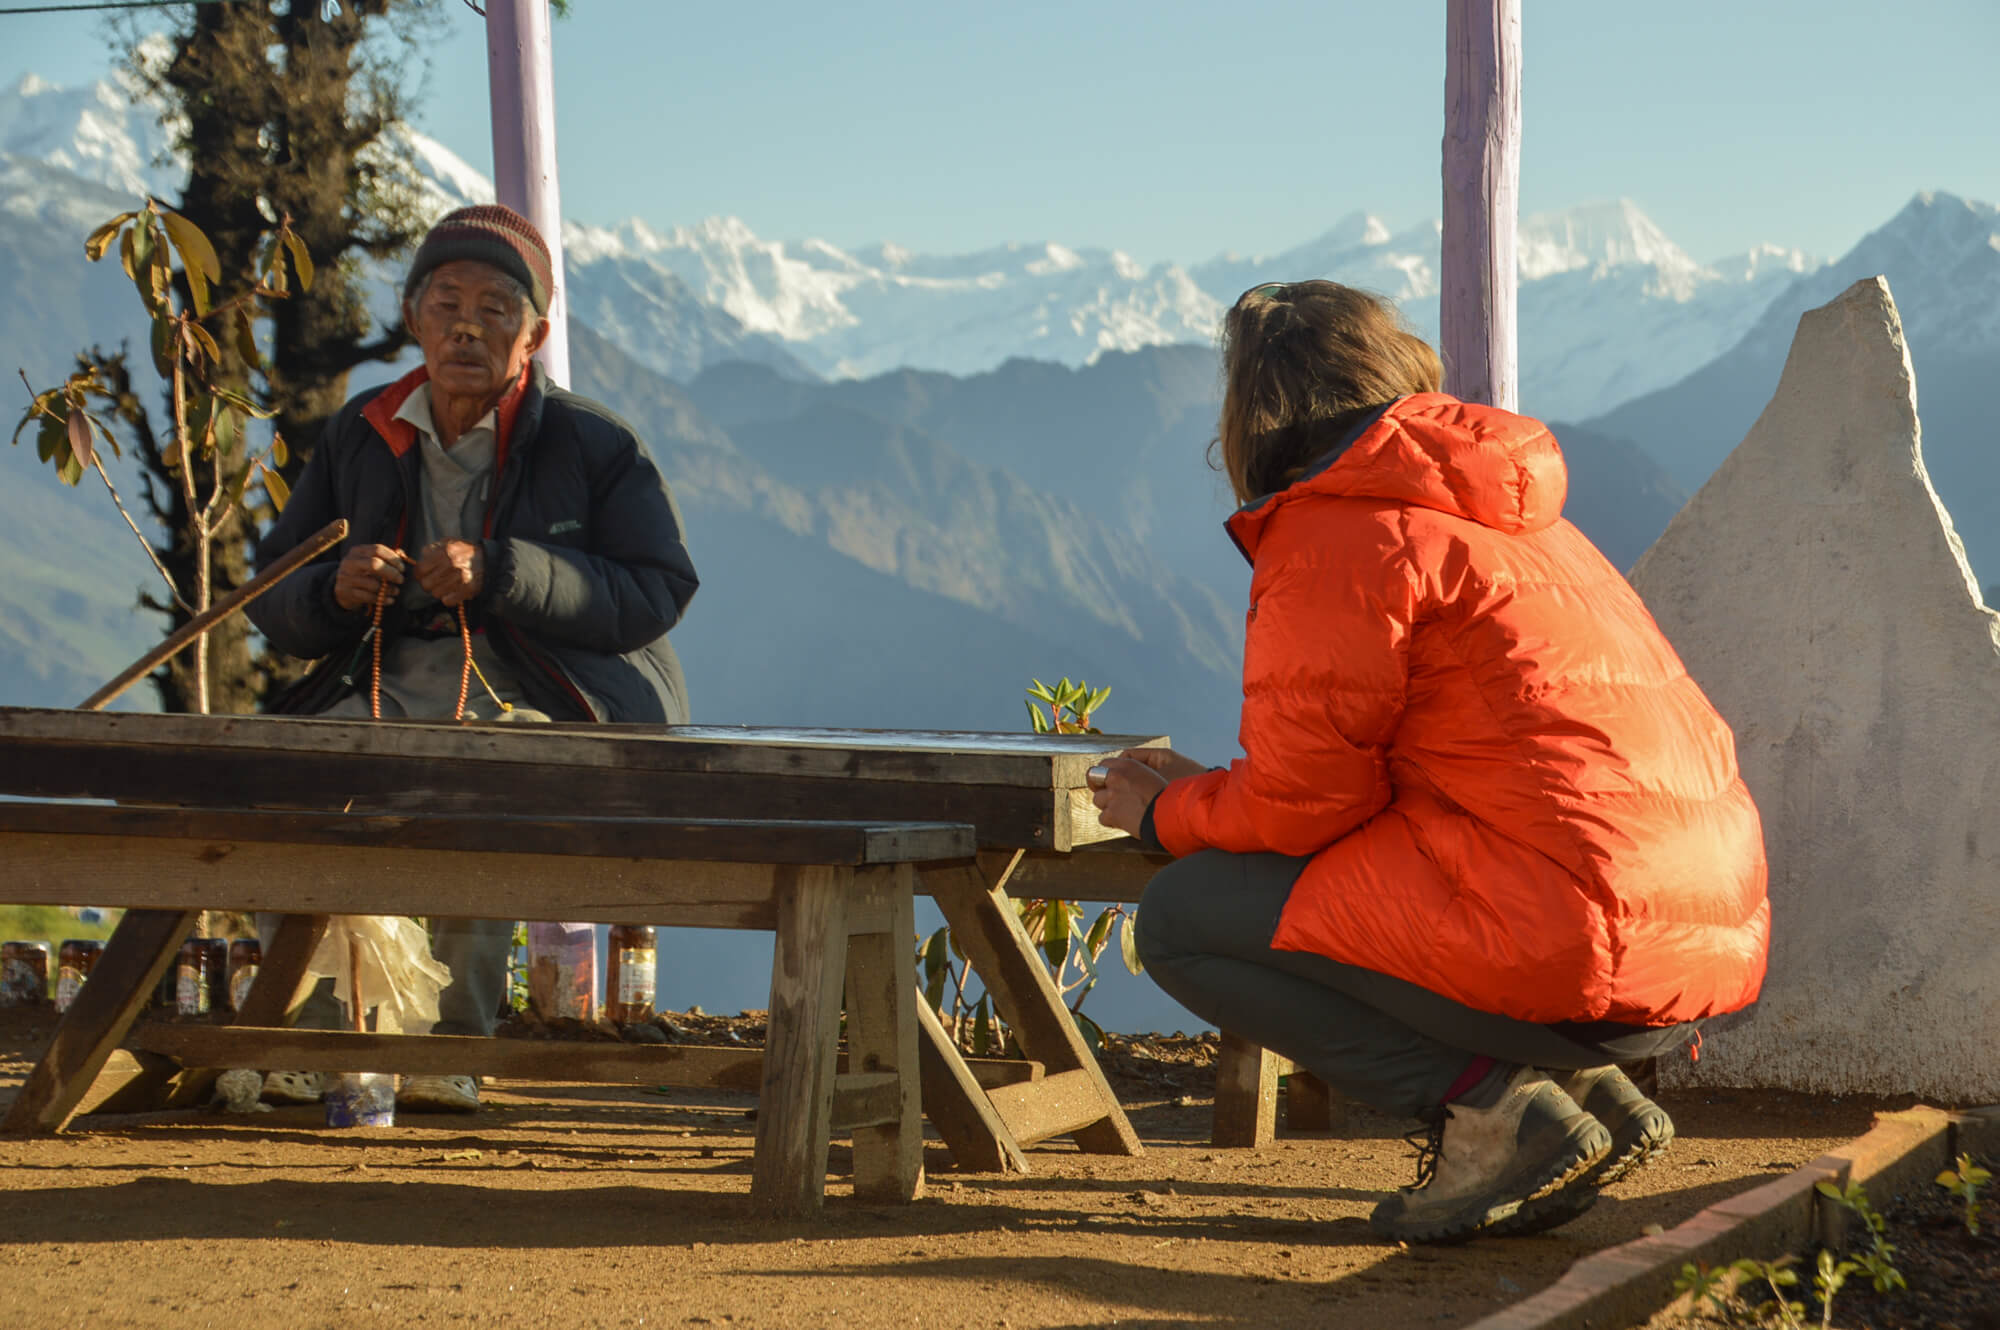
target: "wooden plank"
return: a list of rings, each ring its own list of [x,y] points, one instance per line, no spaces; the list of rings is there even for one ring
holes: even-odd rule
[[[33,742],[93,746],[192,748],[263,752],[272,758],[361,756],[385,760],[516,763],[543,766],[626,768],[644,771],[1003,785],[1039,790],[1082,787],[1087,767],[1124,748],[1166,745],[1165,736],[1041,735],[1006,732],[889,731],[717,726],[539,725],[529,730],[501,724],[336,720],[296,717],[74,712],[54,709],[0,708],[0,751]]]
[[[530,853],[554,856],[661,859],[768,864],[854,865],[970,857],[973,847],[971,827],[963,824],[766,820],[707,820],[676,818],[552,817],[439,813],[374,814],[202,808],[128,807],[31,802],[0,802],[0,832],[30,831],[73,836],[122,836],[206,840],[226,846],[238,842],[461,852]]]
[[[1446,390],[1465,400],[1516,410],[1517,219],[1521,138],[1521,0],[1447,0],[1446,15],[1445,129],[1442,162],[1443,203],[1440,278],[1440,339]]]
[[[915,1003],[918,1022],[919,1056],[924,1112],[948,1147],[958,1167],[976,1172],[1028,1174],[1031,1170],[1020,1145],[992,1103],[985,1089],[944,1029],[935,1012],[919,995]],[[1040,1082],[1040,1063],[1030,1063],[1038,1073],[1024,1084]]]
[[[0,832],[0,861],[8,865],[7,895],[32,903],[181,908],[227,908],[310,914],[397,914],[416,910],[442,917],[534,919],[551,912],[566,920],[771,930],[775,926],[773,882],[789,870],[765,865],[662,861],[586,860],[568,856],[188,842],[145,837],[57,836]]]
[[[907,864],[858,872],[856,899],[850,900],[845,985],[849,1076],[841,1078],[842,1086],[854,1077],[891,1072],[898,1092],[896,1111],[886,1122],[853,1126],[853,1186],[856,1197],[874,1203],[908,1203],[923,1191],[921,1086],[917,1048],[916,979],[914,956],[913,872]],[[856,918],[870,902],[885,920],[863,931]]]
[[[1021,1059],[967,1058],[962,1059],[974,1082],[984,1090],[1042,1080],[1045,1075],[1045,1066],[1037,1061]]]
[[[1284,1092],[1286,1125],[1290,1130],[1323,1132],[1334,1130],[1336,1117],[1344,1124],[1346,1116],[1346,1101],[1316,1076],[1294,1066],[1286,1077]]]
[[[1041,1081],[1000,1088],[988,1093],[991,1102],[1013,1136],[1021,1145],[1030,1145],[1056,1136],[1081,1134],[1104,1119],[1098,1081],[1083,1068],[1053,1074]]]
[[[1128,838],[1080,847],[1068,855],[1036,851],[1025,855],[1006,880],[1006,893],[1013,898],[1047,898],[1100,902],[1137,903],[1154,875],[1173,860],[1169,855],[1144,851]]]
[[[176,956],[180,946],[199,920],[199,908],[176,910],[128,909],[103,951],[89,979],[57,1025],[52,1042],[29,1075],[0,1129],[4,1133],[59,1132],[65,1127]]]
[[[160,1088],[171,1081],[180,1067],[170,1059],[120,1048],[113,1050],[74,1110],[74,1116],[102,1113],[145,1112],[159,1107]]]
[[[137,1025],[126,1041],[131,1049],[173,1058],[184,1066],[219,1069],[237,1067],[327,1072],[377,1071],[409,1075],[483,1074],[518,1080],[626,1085],[667,1085],[755,1092],[762,1080],[763,1050],[721,1047],[483,1038],[445,1035],[406,1035],[233,1026],[185,1025],[161,1022]]]
[[[852,869],[809,867],[782,870],[777,886],[777,914],[766,1053],[762,1070],[751,1195],[756,1208],[782,1217],[815,1214],[823,1203],[847,937],[844,916]]]
[[[1221,1037],[1217,1061],[1217,1077],[1211,1142],[1218,1147],[1262,1148],[1273,1140],[1279,1069],[1277,1056],[1237,1036],[1224,1032]]]
[[[858,1140],[865,1132],[901,1125],[907,1096],[898,1072],[843,1074],[835,1082],[829,1127],[833,1134],[852,1133]],[[858,1196],[861,1176],[857,1155],[856,1182]],[[920,1114],[917,1138],[921,1141]]]
[[[952,928],[954,940],[974,965],[1026,1055],[1047,1065],[1050,1082],[1065,1071],[1082,1070],[1094,1085],[1099,1111],[1098,1121],[1074,1133],[1079,1147],[1090,1153],[1138,1155],[1144,1150],[1065,1006],[1045,964],[1024,930],[1004,890],[1004,875],[996,885],[976,864],[923,869],[921,880]]]

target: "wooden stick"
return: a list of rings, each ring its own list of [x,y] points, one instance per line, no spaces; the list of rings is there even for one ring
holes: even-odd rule
[[[365,1016],[362,1006],[362,994],[359,974],[362,951],[359,939],[349,932],[350,988],[352,997],[351,1026],[356,1033],[366,1033]]]
[[[95,711],[103,708],[155,668],[203,636],[218,623],[250,603],[288,575],[345,539],[349,528],[344,519],[336,519],[239,588],[181,627],[81,703],[77,709]]]

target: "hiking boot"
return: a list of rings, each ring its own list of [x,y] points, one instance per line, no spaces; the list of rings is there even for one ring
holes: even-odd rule
[[[404,1076],[396,1094],[397,1109],[421,1112],[476,1112],[480,1105],[477,1081],[469,1075],[438,1076],[432,1075]]]
[[[1676,1133],[1668,1113],[1644,1094],[1619,1067],[1611,1065],[1571,1073],[1564,1084],[1565,1091],[1612,1133],[1612,1152],[1596,1167],[1595,1185],[1602,1186],[1618,1180],[1666,1149]]]
[[[1491,1108],[1471,1108],[1461,1102],[1445,1106],[1419,1142],[1418,1181],[1381,1203],[1371,1215],[1371,1227],[1381,1237],[1412,1242],[1456,1242],[1481,1234],[1539,1231],[1580,1215],[1596,1198],[1596,1188],[1577,1184],[1611,1150],[1611,1134],[1538,1069],[1522,1066],[1513,1074]]]
[[[324,1079],[322,1072],[274,1071],[264,1076],[260,1097],[263,1102],[288,1105],[311,1104],[320,1102],[323,1093]]]

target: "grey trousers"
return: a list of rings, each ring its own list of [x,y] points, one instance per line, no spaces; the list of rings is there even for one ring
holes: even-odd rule
[[[1432,1113],[1476,1058],[1572,1070],[1657,1056],[1686,1042],[1687,1027],[1637,1031],[1624,1027],[1547,1027],[1475,1010],[1413,984],[1312,953],[1278,950],[1270,946],[1284,904],[1309,858],[1204,851],[1176,861],[1157,874],[1145,890],[1137,922],[1137,946],[1148,972],[1164,991],[1212,1025],[1292,1059],[1330,1086],[1384,1112],[1421,1117]]]

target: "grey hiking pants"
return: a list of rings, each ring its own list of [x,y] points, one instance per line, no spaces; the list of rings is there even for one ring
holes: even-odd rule
[[[1147,971],[1165,992],[1214,1026],[1290,1058],[1333,1088],[1385,1112],[1421,1117],[1437,1107],[1477,1057],[1570,1071],[1657,1056],[1686,1042],[1688,1027],[1544,1026],[1479,1011],[1402,980],[1310,953],[1273,949],[1271,945],[1284,904],[1309,858],[1208,851],[1184,857],[1160,871],[1146,888],[1138,915],[1136,942]]]

